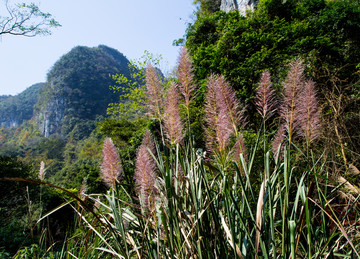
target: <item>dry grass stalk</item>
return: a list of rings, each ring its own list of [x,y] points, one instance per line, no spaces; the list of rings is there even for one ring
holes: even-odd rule
[[[259,250],[260,236],[262,224],[262,214],[264,202],[265,189],[266,179],[265,177],[264,179],[261,186],[259,196],[257,205],[256,222],[256,231],[255,248],[257,252]],[[256,257],[257,259],[257,254]]]
[[[232,236],[230,230],[227,225],[223,216],[220,213],[221,221],[222,225],[226,234],[226,235],[228,242],[233,249],[235,249],[235,250],[238,257],[243,259],[244,258],[242,254],[240,249],[237,244],[235,244],[235,248],[234,247]]]
[[[360,170],[355,166],[352,164],[350,164],[349,167],[349,172],[353,175],[359,175],[360,174]]]
[[[337,177],[337,182],[342,185],[343,185],[343,188],[348,192],[354,195],[359,195],[360,193],[360,189],[357,187],[348,182],[344,177],[340,176]]]
[[[41,160],[40,167],[38,177],[42,182],[45,178],[45,173],[46,175],[45,168],[45,163],[42,161]]]

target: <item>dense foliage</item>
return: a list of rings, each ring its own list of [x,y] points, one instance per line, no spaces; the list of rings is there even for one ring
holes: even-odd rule
[[[329,126],[324,141],[330,145],[326,149],[334,159],[339,158],[347,163],[348,160],[358,160],[353,152],[360,153],[359,136],[358,125],[360,121],[359,91],[360,81],[359,65],[360,61],[360,5],[358,1],[338,0],[334,1],[318,0],[307,0],[303,1],[293,0],[284,1],[280,0],[261,0],[257,6],[256,10],[248,13],[247,17],[241,16],[238,12],[234,11],[228,13],[218,12],[203,14],[199,14],[194,24],[189,27],[186,36],[186,44],[193,59],[196,77],[202,84],[211,73],[222,74],[236,90],[243,103],[248,106],[247,112],[250,116],[249,125],[258,125],[253,100],[257,84],[263,71],[268,70],[273,75],[272,80],[278,92],[282,87],[281,83],[285,77],[288,65],[290,61],[297,58],[304,61],[306,75],[315,80],[325,115],[323,123]]]
[[[261,73],[266,69],[276,76],[275,81],[278,85],[285,76],[286,71],[285,67],[294,57],[301,57],[305,62],[307,75],[314,79],[324,92],[333,90],[335,84],[340,89],[346,90],[347,95],[354,94],[359,78],[356,67],[360,62],[360,38],[358,32],[360,28],[360,5],[353,1],[336,1],[314,0],[301,1],[293,0],[286,1],[276,0],[262,0],[258,5],[256,10],[247,17],[242,17],[236,10],[229,13],[219,12],[199,16],[195,23],[188,28],[186,45],[193,58],[197,78],[202,81],[211,73],[223,74],[239,93],[243,100],[251,100]]]
[[[8,253],[3,254],[3,258],[7,258],[5,254],[15,254],[21,246],[28,246],[41,240],[43,246],[45,247],[57,241],[64,239],[68,227],[73,225],[72,218],[72,211],[66,208],[62,211],[51,215],[46,222],[38,222],[38,219],[42,217],[45,213],[60,205],[63,201],[63,196],[54,189],[44,187],[37,184],[33,184],[26,182],[11,181],[5,182],[3,179],[0,183],[0,192],[1,196],[0,205],[0,239],[1,241],[0,250],[5,249]],[[23,162],[17,158],[0,156],[0,179],[9,178],[38,179],[38,169]]]
[[[0,98],[0,125],[8,127],[15,126],[19,126],[23,121],[30,120],[33,116],[33,112],[34,106],[38,99],[38,94],[40,90],[44,85],[43,83],[39,83],[31,86],[21,93],[17,95],[13,96],[4,97]]]

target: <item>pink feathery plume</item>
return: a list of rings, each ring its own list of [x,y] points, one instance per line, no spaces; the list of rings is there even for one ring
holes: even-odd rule
[[[221,154],[224,152],[228,144],[233,130],[232,123],[230,119],[224,106],[219,104],[217,95],[219,90],[219,76],[211,75],[208,79],[208,89],[206,94],[205,111],[207,127],[205,131],[207,136],[207,141],[206,143],[209,151],[213,152],[217,151]]]
[[[184,136],[183,132],[183,122],[182,122],[179,110],[179,94],[175,83],[171,83],[170,87],[168,91],[164,109],[164,129],[165,135],[168,139],[171,144],[176,144],[181,142]]]
[[[217,83],[216,84],[217,89],[216,90],[216,103],[219,108],[219,110],[224,112],[228,118],[231,124],[232,130],[231,134],[235,133],[236,137],[239,134],[238,129],[239,126],[243,127],[245,123],[244,124],[243,110],[240,109],[240,102],[236,96],[236,93],[223,76],[218,76],[216,79]]]
[[[304,88],[300,95],[300,100],[301,104],[300,109],[300,118],[302,130],[302,134],[305,138],[308,144],[316,139],[320,134],[320,115],[321,113],[318,107],[318,101],[316,95],[315,85],[313,81],[306,81]]]
[[[136,167],[134,176],[136,184],[136,190],[138,194],[140,200],[143,207],[151,211],[154,209],[154,205],[155,199],[157,193],[157,189],[155,185],[156,179],[156,163],[150,152],[154,154],[155,150],[154,143],[151,135],[149,131],[146,131],[142,143],[137,152]]]
[[[216,92],[215,81],[215,77],[216,76],[212,75],[208,78],[208,86],[206,95],[205,110],[205,119],[207,126],[205,129],[206,139],[206,145],[208,150],[212,152],[216,150],[217,143],[216,138],[216,128],[217,130],[219,112],[217,107],[216,104],[216,98],[215,96]]]
[[[116,181],[119,181],[122,175],[122,166],[119,157],[117,153],[117,150],[111,139],[112,138],[106,138],[104,142],[102,153],[103,157],[103,160],[100,167],[101,171],[101,176],[103,180],[108,187],[114,187],[116,183]]]
[[[191,60],[186,48],[184,46],[181,50],[178,63],[177,75],[180,82],[179,89],[185,100],[185,105],[188,109],[193,97],[193,92],[194,92],[196,88],[196,84],[194,82],[194,76],[192,64]]]
[[[243,173],[243,168],[241,165],[240,153],[241,155],[242,153],[245,160],[247,155],[245,143],[243,136],[240,133],[235,144],[233,148],[234,159],[237,164],[239,168],[241,173]]]
[[[257,110],[263,119],[266,120],[276,111],[276,106],[277,104],[275,91],[272,89],[272,85],[270,73],[269,71],[265,71],[262,75],[260,82],[259,88],[257,89],[255,101],[256,106]]]
[[[152,117],[161,121],[162,115],[163,104],[162,93],[162,85],[160,79],[156,70],[151,64],[149,64],[146,69],[146,85],[147,89],[146,94],[147,98],[147,102],[149,113]]]
[[[301,122],[299,117],[300,113],[299,109],[300,107],[300,102],[299,95],[303,88],[305,80],[303,74],[304,69],[301,61],[297,60],[292,62],[291,62],[289,71],[286,79],[284,83],[284,87],[283,102],[281,108],[281,116],[285,123],[286,129],[289,136],[289,141],[291,141],[293,135],[297,135],[300,130]]]
[[[285,134],[286,130],[286,126],[281,124],[274,139],[272,143],[272,148],[273,154],[275,158],[275,160],[277,160],[279,155],[281,156],[283,152],[283,143],[286,135]],[[280,151],[279,149],[280,147]]]

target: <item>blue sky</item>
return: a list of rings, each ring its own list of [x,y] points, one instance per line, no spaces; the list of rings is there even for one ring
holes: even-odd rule
[[[0,95],[7,94],[13,95],[21,92],[33,84],[45,81],[47,72],[58,59],[74,47],[79,45],[93,47],[103,44],[116,49],[123,53],[129,59],[139,59],[146,50],[154,54],[162,54],[163,60],[162,69],[169,71],[176,65],[179,48],[172,46],[173,40],[180,38],[184,35],[188,23],[194,22],[194,12],[196,7],[192,4],[193,0],[70,0],[48,0],[36,1],[10,0],[11,3],[24,2],[28,3],[33,2],[40,6],[41,11],[51,13],[62,26],[53,30],[51,36],[39,36],[31,38],[19,36],[4,35],[0,40]],[[0,0],[2,7],[4,0]]]

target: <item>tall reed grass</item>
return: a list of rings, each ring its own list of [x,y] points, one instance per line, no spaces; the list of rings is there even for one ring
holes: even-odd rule
[[[318,150],[312,150],[312,144],[320,134],[319,113],[312,83],[305,81],[301,61],[292,62],[288,77],[284,84],[285,89],[282,102],[276,101],[268,72],[264,74],[258,90],[257,107],[263,120],[252,145],[245,147],[242,110],[234,93],[223,77],[210,76],[205,109],[206,118],[205,131],[208,150],[197,147],[190,132],[183,140],[185,130],[178,116],[177,105],[181,102],[187,109],[194,93],[191,82],[193,77],[191,65],[184,50],[180,73],[184,87],[179,89],[186,99],[180,100],[174,84],[170,89],[165,109],[167,117],[176,112],[176,121],[164,118],[162,112],[163,103],[161,89],[153,67],[148,66],[149,108],[153,117],[165,125],[161,130],[161,140],[157,140],[147,131],[137,154],[135,178],[137,194],[127,192],[118,177],[121,173],[116,173],[112,180],[105,179],[111,189],[105,194],[82,194],[82,198],[74,197],[66,202],[76,213],[76,231],[65,243],[63,251],[67,258],[360,258],[360,232],[359,193],[339,211],[339,193],[348,182],[336,186],[326,170],[326,160]],[[266,123],[277,108],[281,113],[278,136],[267,132]],[[302,102],[308,105],[309,114],[298,114]],[[117,172],[119,163],[114,155],[112,160]],[[305,136],[306,148],[301,145],[301,136]]]
[[[316,98],[312,91],[313,83],[304,81],[302,63],[296,60],[291,65],[280,110],[282,123],[277,138],[266,133],[265,123],[275,110],[275,100],[268,71],[264,75],[258,91],[257,106],[263,121],[254,143],[245,156],[241,110],[224,78],[215,76],[209,77],[209,89],[205,108],[207,117],[206,132],[209,150],[198,149],[191,136],[181,142],[174,140],[170,126],[163,127],[169,143],[155,141],[155,149],[143,144],[138,151],[136,180],[138,184],[138,197],[133,197],[122,188],[120,182],[104,195],[87,194],[88,199],[97,205],[93,207],[95,214],[84,213],[81,206],[73,206],[79,217],[79,224],[82,230],[68,240],[67,253],[76,258],[248,258],[359,258],[360,241],[358,196],[339,214],[335,209],[334,203],[339,200],[338,192],[343,186],[336,186],[331,180],[325,166],[326,160],[317,152],[313,152],[310,145],[319,135],[320,129]],[[307,143],[305,151],[298,145],[301,129]],[[301,99],[307,106],[309,114],[296,114],[301,107]],[[173,105],[178,103],[172,85],[169,95]],[[261,165],[254,165],[259,153],[263,155]],[[275,150],[273,155],[269,146],[274,137]],[[160,118],[158,106],[153,105],[156,118]],[[307,95],[296,93],[305,87]],[[191,96],[186,96],[184,106],[188,105]],[[191,75],[182,74],[182,78],[192,78]],[[181,73],[193,70],[187,67]],[[177,135],[182,136],[181,130]]]

